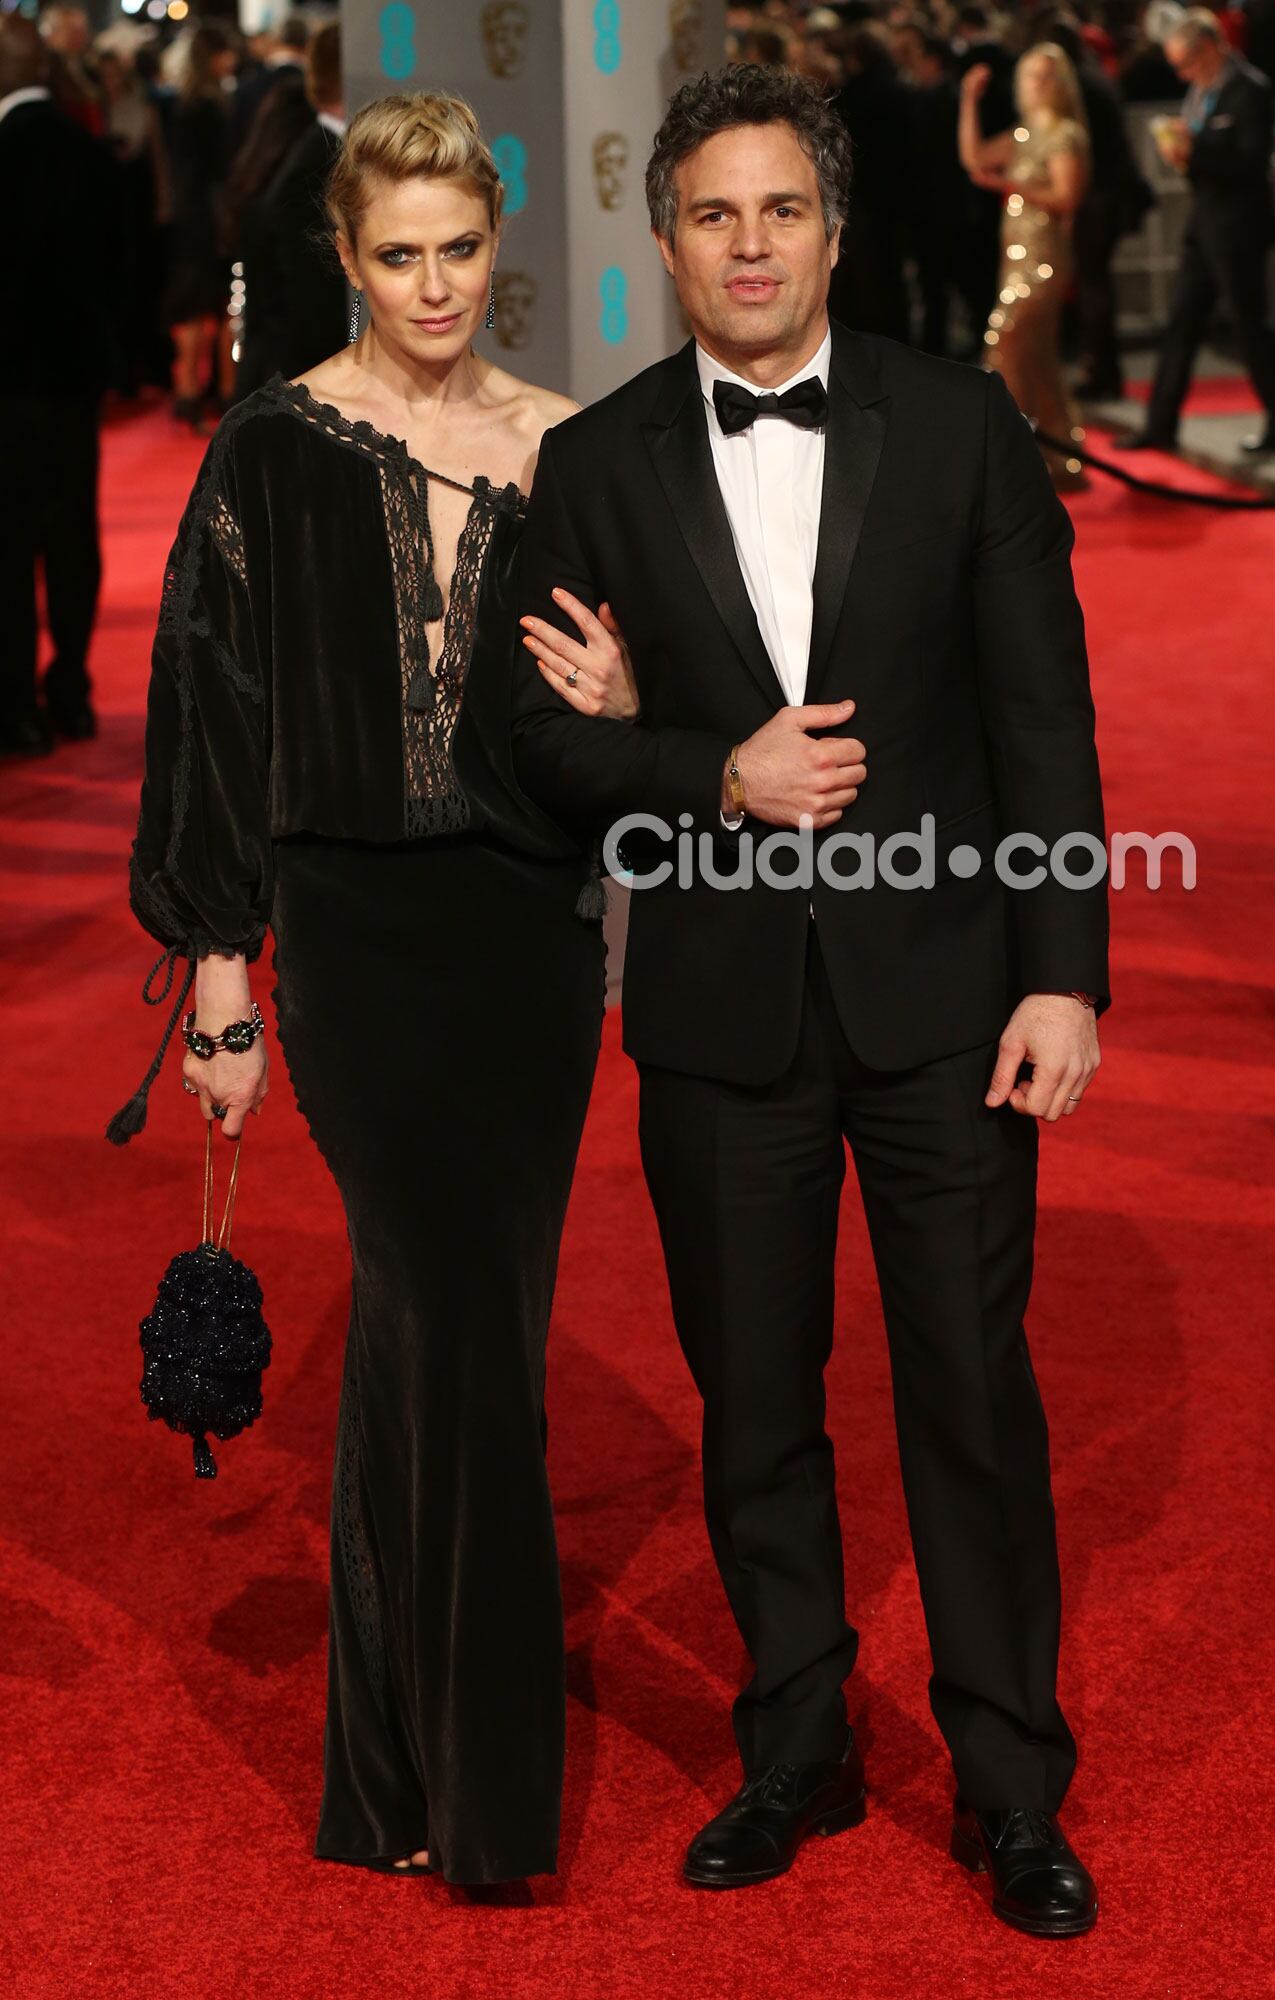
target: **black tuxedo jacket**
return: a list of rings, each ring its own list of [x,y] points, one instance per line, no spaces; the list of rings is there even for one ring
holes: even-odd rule
[[[1236,56],[1204,128],[1194,137],[1188,171],[1197,210],[1213,229],[1235,227],[1246,237],[1264,242],[1271,236],[1273,219],[1270,173],[1275,93],[1268,77]]]
[[[341,142],[315,117],[312,126],[301,136],[266,189],[250,206],[245,219],[243,253],[246,288],[246,329],[236,382],[240,399],[266,383],[275,372],[292,379],[340,349],[347,339],[348,308],[345,279],[334,251],[321,237],[324,223],[323,190]]]
[[[1007,890],[991,867],[999,834],[1028,832],[1050,845],[1065,833],[1104,834],[1083,623],[1070,572],[1073,531],[1026,425],[999,377],[834,326],[824,482],[806,702],[857,701],[845,731],[866,743],[868,779],[838,828],[814,837],[817,851],[840,831],[885,838],[935,818],[938,864],[934,888],[836,887],[714,889],[701,878],[633,893],[625,971],[624,1046],[636,1060],[740,1083],[763,1084],[781,1074],[796,1049],[811,906],[843,1025],[855,1051],[874,1068],[905,1068],[996,1039],[1016,1001],[1029,991],[1107,991],[1105,885]],[[579,716],[541,677],[525,648],[515,693],[515,763],[523,788],[555,816],[597,832],[635,810],[711,833],[720,870],[737,858],[719,815],[723,768],[732,745],[761,727],[786,701],[753,615],[714,470],[692,343],[544,437],[521,550],[521,609],[574,631],[550,598],[556,584],[614,608],[632,652],[642,708],[637,724]],[[944,858],[956,845],[977,847],[982,864],[972,878],[952,873]]]
[[[110,312],[118,287],[119,239],[117,169],[108,149],[46,100],[32,100],[15,107],[0,122],[0,188],[4,201],[7,310],[0,317],[0,397],[33,396],[75,397],[101,393],[110,363]]]

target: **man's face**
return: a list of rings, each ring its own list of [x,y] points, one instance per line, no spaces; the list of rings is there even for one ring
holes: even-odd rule
[[[47,21],[46,40],[55,51],[65,56],[74,58],[84,53],[91,41],[91,30],[87,14],[79,9],[71,7],[54,9]]]
[[[1172,66],[1181,80],[1188,85],[1199,84],[1207,87],[1223,64],[1220,50],[1207,39],[1202,39],[1193,46],[1189,39],[1169,36],[1165,43],[1165,52]]]
[[[831,268],[836,260],[838,236],[826,238],[815,168],[788,123],[739,126],[708,138],[676,170],[677,219],[673,243],[657,239],[684,310],[701,344],[723,361],[801,348],[824,320]]]

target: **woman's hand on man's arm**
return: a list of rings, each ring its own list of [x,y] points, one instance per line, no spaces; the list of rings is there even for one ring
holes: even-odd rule
[[[524,645],[533,656],[545,681],[581,714],[633,721],[639,712],[639,701],[628,647],[608,602],[600,604],[596,616],[583,602],[563,587],[552,591],[554,602],[572,619],[582,637],[574,640],[548,623],[531,615],[521,618]]]

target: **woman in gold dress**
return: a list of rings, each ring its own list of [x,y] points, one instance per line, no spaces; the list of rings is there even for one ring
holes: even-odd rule
[[[1041,43],[1024,53],[1015,70],[1015,97],[1020,124],[991,137],[982,136],[978,105],[992,73],[985,65],[972,66],[962,81],[959,134],[961,162],[976,184],[1004,194],[999,295],[984,336],[984,365],[1000,370],[1020,409],[1047,435],[1077,443],[1084,438],[1062,374],[1059,333],[1062,308],[1073,274],[1072,220],[1085,194],[1091,168],[1088,128],[1075,71],[1065,52],[1054,43]],[[1087,484],[1080,459],[1042,444],[1042,452],[1057,488],[1071,491]]]

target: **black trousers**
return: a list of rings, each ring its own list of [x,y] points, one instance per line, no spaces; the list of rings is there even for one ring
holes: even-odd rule
[[[929,1695],[962,1791],[977,1807],[1059,1806],[1075,1766],[1075,1744],[1055,1697],[1060,1597],[1046,1425],[1022,1327],[1032,1271],[1037,1133],[1031,1120],[982,1105],[996,1050],[984,1046],[905,1073],[872,1072],[855,1057],[841,1029],[812,932],[803,1024],[794,1063],[775,1084],[751,1089],[644,1066],[641,1073],[641,1152],[663,1239],[678,1333],[704,1403],[703,1462],[709,1540],[755,1672],[734,1706],[735,1731],[745,1770],[839,1756],[846,1740],[843,1683],[856,1659],[858,1636],[847,1623],[832,1444],[825,1431],[824,1369],[831,1351],[836,1224],[848,1139],[860,1183],[885,1313],[903,1480],[933,1664]]]
[[[1075,321],[1080,354],[1090,376],[1100,383],[1115,388],[1122,380],[1122,364],[1118,336],[1116,292],[1112,264],[1120,239],[1119,217],[1112,202],[1095,199],[1080,206],[1074,225],[1075,282],[1076,286]]]
[[[1266,290],[1266,261],[1269,238],[1264,222],[1241,232],[1196,211],[1186,233],[1173,304],[1160,353],[1147,416],[1147,429],[1161,438],[1175,436],[1198,352],[1215,306],[1221,301],[1238,340],[1244,364],[1270,419],[1275,420],[1275,332],[1269,320]]]
[[[50,707],[73,712],[90,694],[87,659],[102,578],[98,513],[98,398],[72,393],[57,397],[0,395],[0,640],[0,723],[12,723],[31,715],[35,710],[38,633],[36,598],[36,565],[42,566],[48,624],[55,654],[45,675],[44,694]]]

